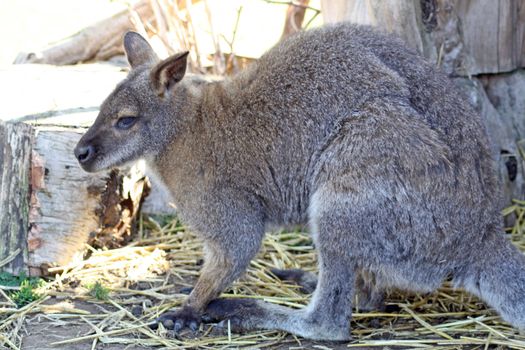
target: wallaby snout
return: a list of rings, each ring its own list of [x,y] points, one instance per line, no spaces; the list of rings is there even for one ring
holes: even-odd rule
[[[96,164],[98,160],[97,157],[99,152],[97,144],[94,141],[90,136],[89,132],[81,137],[74,150],[74,155],[82,169],[87,172],[96,172],[100,170]]]
[[[105,130],[99,130],[94,124],[86,134],[81,137],[74,150],[74,155],[82,169],[87,172],[97,172],[108,168],[114,166],[113,164],[108,164],[108,158],[111,158],[111,153],[117,150],[113,148],[117,145],[111,142],[111,137]]]
[[[95,154],[95,148],[91,145],[85,146],[77,145],[75,148],[74,152],[75,156],[81,165],[87,163],[92,159]]]

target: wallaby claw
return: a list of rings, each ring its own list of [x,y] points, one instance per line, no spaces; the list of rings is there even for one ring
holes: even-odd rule
[[[190,330],[193,330],[191,331],[196,332],[198,330],[199,324],[197,321],[192,321],[194,320],[190,321],[189,326]]]
[[[201,317],[196,311],[189,307],[185,307],[174,311],[165,313],[159,317],[156,321],[157,322],[150,327],[157,330],[159,324],[161,324],[167,329],[173,329],[177,333],[186,327],[193,331],[197,331],[199,326],[201,322]]]

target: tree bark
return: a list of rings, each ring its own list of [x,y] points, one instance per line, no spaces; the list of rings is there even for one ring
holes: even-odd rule
[[[387,1],[375,0],[320,0],[324,21],[330,23],[344,21],[375,26],[398,35],[406,41],[408,45],[419,50],[428,58],[438,63],[449,74],[464,76],[489,73],[509,72],[525,66],[525,7],[520,0],[505,0],[501,1],[483,0],[391,0]]]
[[[12,272],[17,272],[26,268],[28,253],[25,247],[27,240],[29,221],[30,174],[31,146],[34,134],[31,127],[24,124],[0,124],[0,165],[0,191],[0,268]]]
[[[472,75],[486,73],[494,73],[509,72],[525,66],[525,3],[521,0],[505,0],[501,1],[485,0],[456,0],[452,3],[461,21],[462,27],[462,34],[467,50],[472,58],[472,64],[469,68],[468,74]]]
[[[9,242],[0,246],[0,261],[14,258],[1,268],[14,273],[26,272],[30,275],[45,275],[49,267],[68,264],[77,259],[82,259],[88,244],[96,248],[105,247],[111,248],[123,245],[129,240],[142,201],[149,189],[149,183],[140,168],[134,168],[127,172],[111,171],[93,174],[85,173],[78,165],[72,151],[81,136],[82,129],[47,127],[34,128],[22,123],[10,124],[0,124],[0,144],[2,148],[1,168],[2,172],[0,211],[5,214],[0,217],[0,242]]]

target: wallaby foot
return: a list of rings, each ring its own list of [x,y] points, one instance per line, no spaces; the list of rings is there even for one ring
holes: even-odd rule
[[[307,338],[317,340],[337,340],[342,341],[351,339],[349,325],[350,321],[349,317],[343,325],[326,318],[327,315],[309,311],[308,309],[296,310],[254,299],[236,299],[220,298],[212,301],[208,306],[203,317],[203,322],[219,322],[218,326],[222,328],[228,328],[235,332],[243,332],[260,329],[279,329]]]
[[[235,332],[242,332],[257,328],[258,323],[255,319],[263,319],[266,313],[264,309],[258,306],[257,301],[253,299],[230,299],[220,298],[211,301],[202,317],[203,322],[218,322],[218,326],[223,327],[228,327]]]
[[[299,269],[277,269],[275,268],[270,270],[276,277],[283,281],[291,282],[301,287],[300,292],[307,294],[311,294],[315,289],[317,285],[317,275],[311,272],[309,272]]]
[[[345,257],[337,257],[333,254],[327,254],[321,246],[319,250],[320,262],[320,271],[317,286],[307,307],[298,310],[253,299],[216,299],[209,303],[205,311],[205,320],[223,321],[221,325],[226,326],[228,319],[230,328],[236,331],[245,331],[259,329],[273,329],[282,330],[305,338],[317,340],[335,340],[339,341],[351,339],[350,330],[355,273],[355,263]],[[298,271],[283,274],[276,270],[278,275],[300,277],[306,275]]]
[[[208,239],[204,241],[205,261],[200,276],[182,307],[172,312],[168,312],[160,316],[157,320],[157,324],[162,323],[166,328],[173,329],[177,332],[187,327],[193,330],[197,330],[201,322],[203,312],[210,301],[218,297],[223,290],[246,269],[246,266],[258,250],[263,231],[263,225],[258,226],[256,221],[249,221],[249,219],[244,218],[249,223],[253,224],[249,227],[254,227],[254,231],[260,234],[255,236],[238,234],[231,236],[223,235],[220,240]],[[245,249],[237,251],[228,248],[234,239],[236,244],[244,244]],[[219,216],[221,225],[225,223],[224,216]],[[236,217],[231,220],[241,221],[243,218]],[[230,229],[229,233],[237,233]],[[190,287],[185,289],[190,292]],[[244,243],[242,239],[248,240]],[[210,225],[214,223],[212,219]],[[241,213],[240,209],[237,213]]]
[[[186,327],[190,328],[194,333],[198,328],[201,322],[201,316],[199,312],[190,307],[186,306],[175,311],[163,313],[150,328],[157,329],[159,324],[161,324],[167,329],[172,329],[178,332]]]

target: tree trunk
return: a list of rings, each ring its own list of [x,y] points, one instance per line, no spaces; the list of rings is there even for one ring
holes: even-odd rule
[[[25,269],[28,253],[26,248],[29,223],[30,172],[31,146],[33,139],[33,131],[30,126],[23,124],[0,124],[0,164],[4,164],[0,168],[0,267],[10,271],[19,271]]]
[[[427,57],[441,65],[445,62],[457,62],[449,68],[444,70],[450,74],[466,76],[478,74],[508,72],[525,66],[525,7],[520,0],[505,0],[501,1],[485,0],[391,0],[387,1],[375,0],[321,0],[322,11],[325,22],[330,23],[344,21],[375,26],[387,31],[395,33],[406,41],[408,45],[419,50]]]
[[[126,243],[130,237],[133,225],[143,199],[148,192],[149,184],[141,169],[135,168],[125,173],[114,171],[90,174],[81,170],[72,152],[83,130],[67,128],[45,127],[34,128],[22,123],[1,123],[0,128],[1,166],[2,176],[0,186],[1,190],[0,212],[5,213],[0,218],[0,242],[8,242],[0,246],[0,261],[5,262],[0,268],[15,273],[25,272],[32,276],[46,274],[48,267],[67,264],[77,259],[82,259],[88,244],[95,247],[115,247]]]

